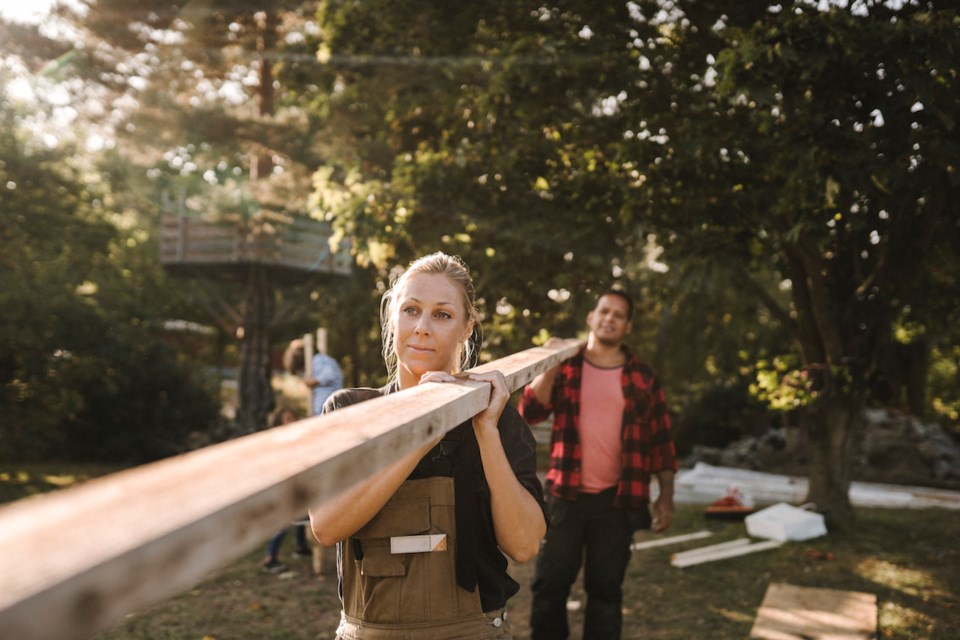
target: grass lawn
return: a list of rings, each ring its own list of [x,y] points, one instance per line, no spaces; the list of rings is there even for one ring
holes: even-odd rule
[[[768,584],[777,581],[802,586],[870,592],[878,597],[880,639],[945,640],[956,638],[960,623],[960,549],[956,541],[960,525],[960,514],[951,510],[859,510],[857,531],[846,535],[835,534],[745,556],[679,569],[669,566],[670,553],[745,536],[744,524],[703,519],[701,506],[681,505],[669,536],[707,529],[715,533],[709,538],[666,547],[634,552],[625,584],[625,621],[623,637],[653,640],[746,639]],[[309,559],[292,559],[293,536],[289,534],[281,551],[290,571],[276,576],[260,569],[265,543],[181,595],[126,617],[96,639],[181,639],[210,640],[332,638],[339,612],[335,575],[312,576]],[[43,476],[83,478],[83,471],[34,471],[0,465],[0,495],[9,500],[34,490],[67,482],[39,481]],[[528,638],[529,585],[533,569],[533,562],[511,568],[522,589],[509,605],[514,634],[517,639]],[[582,611],[570,611],[574,639],[579,637]],[[582,588],[576,585],[570,599],[583,602]]]

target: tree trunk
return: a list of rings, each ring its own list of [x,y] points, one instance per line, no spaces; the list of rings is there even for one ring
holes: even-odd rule
[[[862,430],[864,401],[863,394],[837,393],[823,399],[823,404],[811,408],[804,417],[809,435],[809,451],[811,457],[807,501],[814,503],[817,511],[823,513],[831,530],[836,531],[850,530],[854,524],[854,511],[849,498],[852,470]]]
[[[240,369],[238,385],[238,403],[237,420],[243,432],[249,433],[263,429],[267,424],[268,417],[275,405],[271,379],[269,327],[274,305],[273,293],[264,269],[261,265],[252,265],[245,293],[243,333],[240,346]]]
[[[258,97],[258,115],[260,120],[274,115],[275,105],[274,77],[272,69],[272,63],[268,55],[274,52],[278,38],[278,17],[275,12],[269,9],[260,13],[258,24],[260,31],[257,44],[257,49],[260,56],[259,83],[257,91]],[[257,150],[251,163],[251,176],[252,180],[268,178],[273,168],[273,161],[270,151],[266,148]]]
[[[250,270],[250,276],[245,294],[243,333],[240,352],[241,362],[237,419],[242,430],[247,433],[260,430],[267,426],[268,417],[275,405],[275,401],[271,381],[270,342],[269,329],[274,311],[274,297],[264,267],[255,263]],[[260,73],[258,89],[258,116],[261,120],[274,114],[274,94],[272,64],[268,56],[274,49],[277,38],[277,17],[274,11],[266,10],[259,15],[258,24],[260,31],[257,47],[260,57]],[[271,154],[268,149],[262,148],[255,151],[250,170],[251,183],[268,178],[272,168]]]
[[[905,371],[906,402],[909,411],[913,416],[922,417],[926,414],[926,396],[927,378],[930,360],[930,342],[927,337],[923,336],[903,348],[907,351],[907,365]]]

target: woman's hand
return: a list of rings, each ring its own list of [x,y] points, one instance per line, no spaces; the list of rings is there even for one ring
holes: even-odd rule
[[[481,373],[469,373],[466,379],[478,382],[488,382],[491,386],[491,392],[487,408],[473,418],[473,426],[478,435],[483,431],[490,430],[497,433],[499,421],[510,395],[504,375],[497,370]]]
[[[474,431],[479,446],[483,471],[491,494],[491,511],[496,539],[501,550],[517,562],[524,563],[536,554],[546,529],[546,523],[539,505],[530,493],[522,487],[509,463],[500,438],[499,421],[510,395],[505,378],[501,372],[468,373],[456,376],[445,372],[434,371],[425,373],[421,378],[420,385],[429,382],[453,382],[461,379],[491,384],[490,398],[487,407],[473,418]]]
[[[510,395],[504,375],[499,371],[492,371],[481,373],[468,373],[457,376],[443,371],[428,371],[422,375],[419,384],[432,383],[447,383],[466,380],[489,383],[491,387],[491,393],[487,408],[473,418],[473,425],[478,434],[486,430],[497,432],[497,426],[501,415]]]
[[[418,384],[421,385],[430,382],[443,383],[450,382],[454,382],[458,379],[453,375],[443,371],[429,371],[422,374]]]

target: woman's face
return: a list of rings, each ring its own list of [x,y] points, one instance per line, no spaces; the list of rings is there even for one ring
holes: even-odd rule
[[[398,359],[401,388],[407,388],[416,385],[423,374],[428,371],[441,371],[453,373],[459,365],[460,347],[469,335],[472,327],[466,311],[461,288],[442,274],[418,273],[409,277],[397,300],[397,313],[395,317],[395,348]]]

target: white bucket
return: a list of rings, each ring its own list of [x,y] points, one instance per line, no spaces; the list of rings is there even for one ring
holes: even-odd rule
[[[779,503],[746,516],[745,521],[748,534],[755,537],[784,541],[801,541],[821,536],[827,533],[824,517],[820,514],[795,507],[786,503]]]

